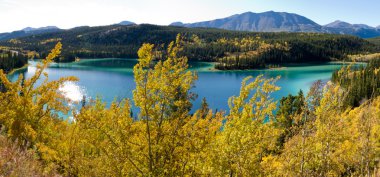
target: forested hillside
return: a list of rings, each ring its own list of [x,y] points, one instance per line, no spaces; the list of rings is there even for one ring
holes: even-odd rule
[[[16,51],[12,51],[7,49],[4,49],[0,48],[0,69],[4,71],[5,72],[9,72],[13,70],[14,69],[19,68],[27,64],[27,56],[21,53]]]
[[[5,74],[0,71],[0,79],[6,88],[4,92],[0,93],[0,174],[6,176],[53,176],[57,174],[65,176],[380,176],[380,97],[370,97],[356,108],[346,107],[344,103],[347,86],[340,84],[316,82],[306,94],[300,93],[296,96],[289,96],[280,100],[280,107],[269,95],[281,89],[275,85],[278,78],[250,77],[243,79],[240,92],[229,99],[229,110],[213,112],[208,109],[204,100],[201,109],[190,115],[194,93],[190,92],[197,78],[197,74],[188,70],[187,58],[181,55],[182,43],[179,35],[176,41],[168,45],[165,61],[153,62],[156,53],[154,44],[144,44],[138,51],[139,62],[133,70],[136,87],[133,93],[133,99],[113,103],[108,107],[99,98],[94,102],[83,102],[80,109],[72,111],[74,114],[71,120],[65,121],[59,117],[59,113],[68,113],[72,108],[67,106],[67,100],[58,90],[66,81],[75,82],[77,78],[69,77],[50,82],[46,78],[44,71],[53,60],[59,56],[62,45],[58,43],[55,48],[37,68],[35,75],[27,79],[20,78],[15,82],[10,82]],[[138,115],[133,115],[130,108],[134,105],[140,109]],[[39,79],[45,80],[40,84],[36,84]],[[25,154],[25,158],[20,158],[20,154]],[[273,113],[279,108],[278,114]]]
[[[375,37],[377,38],[372,38],[366,39],[372,43],[376,44],[376,45],[380,46],[380,37]]]
[[[376,51],[375,45],[357,37],[340,35],[308,33],[262,33],[229,31],[214,29],[173,27],[149,25],[131,25],[127,26],[119,25],[114,25],[110,26],[90,27],[80,27],[60,32],[29,36],[30,37],[20,38],[0,43],[0,45],[11,47],[18,50],[37,51],[41,57],[45,57],[50,49],[56,42],[60,41],[65,47],[62,52],[62,56],[57,61],[67,62],[72,61],[76,58],[103,58],[107,57],[136,58],[137,49],[144,43],[165,44],[155,49],[156,50],[164,49],[175,37],[179,33],[185,37],[185,46],[183,52],[191,60],[214,61],[219,62],[218,69],[246,69],[267,67],[271,64],[279,64],[291,62],[303,62],[320,61],[341,60],[346,58],[348,54],[358,54]]]
[[[368,66],[359,68],[351,66],[346,67],[339,71],[334,72],[332,77],[332,81],[337,83],[347,90],[347,92],[344,101],[345,106],[352,106],[357,107],[362,103],[369,99],[380,95],[380,57],[377,58],[370,61],[369,62]]]

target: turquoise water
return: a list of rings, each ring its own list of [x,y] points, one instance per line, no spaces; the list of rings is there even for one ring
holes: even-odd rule
[[[199,78],[196,82],[195,87],[191,90],[199,96],[194,102],[194,109],[199,108],[202,98],[206,97],[210,107],[213,109],[224,110],[228,109],[227,101],[230,96],[238,94],[242,79],[248,76],[257,76],[261,74],[268,78],[281,76],[281,79],[276,83],[282,89],[272,95],[276,100],[289,94],[295,94],[301,89],[306,93],[313,82],[318,80],[327,81],[331,78],[332,72],[340,68],[342,63],[324,63],[308,65],[290,65],[281,69],[269,70],[233,71],[218,71],[212,70],[214,64],[201,62],[190,62],[191,70],[197,72]],[[67,97],[75,101],[80,101],[84,95],[88,98],[95,98],[99,96],[107,103],[124,98],[132,98],[132,91],[135,87],[132,70],[137,61],[133,59],[89,59],[74,63],[56,64],[52,64],[46,71],[49,76],[49,80],[56,80],[61,77],[68,76],[76,76],[80,81],[76,83],[68,83],[61,89]],[[36,62],[31,60],[27,70],[23,71],[28,78],[34,74]],[[21,71],[9,77],[14,80]]]

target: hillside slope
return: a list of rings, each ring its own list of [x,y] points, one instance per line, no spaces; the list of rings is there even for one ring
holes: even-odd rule
[[[342,59],[348,54],[353,54],[362,53],[374,50],[375,45],[365,40],[353,36],[313,33],[290,33],[286,32],[274,33],[248,32],[230,31],[218,29],[196,28],[190,28],[167,26],[146,25],[115,25],[95,27],[80,27],[58,32],[41,34],[0,42],[0,46],[7,46],[15,50],[34,51],[38,52],[40,57],[44,57],[49,51],[58,41],[62,42],[63,46],[61,61],[73,61],[76,57],[83,58],[105,58],[109,57],[128,58],[137,58],[137,51],[143,43],[163,44],[167,45],[171,41],[175,40],[177,34],[182,34],[186,41],[184,54],[192,60],[215,61],[223,57],[244,52],[253,52],[259,48],[265,51],[261,57],[261,62],[290,62],[325,61],[333,58]],[[276,49],[276,46],[286,46],[286,51]]]

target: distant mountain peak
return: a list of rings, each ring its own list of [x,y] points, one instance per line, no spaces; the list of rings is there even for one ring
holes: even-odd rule
[[[342,23],[346,23],[349,24],[347,22],[340,20],[336,20],[333,22],[329,24],[337,24]]]
[[[129,21],[123,21],[117,24],[121,25],[136,25],[136,23]]]
[[[300,31],[309,32],[319,32],[321,27],[321,26],[309,19],[300,15],[283,12],[267,11],[268,12],[257,13],[251,12],[247,12],[240,14],[233,15],[228,17],[214,20],[206,21],[195,23],[188,23],[184,24],[178,22],[170,24],[174,26],[195,27],[222,28],[220,29],[243,31],[271,32],[278,32],[282,31],[291,32],[302,32]]]
[[[27,27],[21,30],[5,33],[0,33],[0,41],[2,41],[17,38],[24,37],[32,35],[41,34],[45,33],[62,31],[62,30],[55,26],[47,26],[45,27],[35,28],[31,27]]]
[[[369,29],[375,29],[375,28],[365,24],[354,24],[352,25],[356,28]]]
[[[29,27],[25,27],[27,28],[23,28],[22,31],[31,31],[35,29],[36,28]]]
[[[362,29],[375,29],[375,28],[365,24],[350,24],[350,23],[338,20],[335,21],[324,26],[324,27],[335,28],[349,28],[357,30]]]
[[[21,31],[30,32],[35,31],[50,30],[59,30],[59,28],[55,26],[48,26],[44,27],[35,28],[31,27],[27,27],[21,30]]]
[[[340,34],[353,35],[365,38],[380,36],[380,26],[375,28],[364,24],[351,24],[345,21],[337,20],[326,25],[322,26],[311,20],[303,16],[294,13],[270,11],[258,13],[248,11],[240,14],[236,14],[228,17],[212,20],[193,23],[189,23],[175,22],[170,24],[170,26],[179,26],[192,28],[196,27],[215,28],[230,30],[241,31],[270,32],[310,32],[327,33]]]
[[[352,24],[339,20],[337,20],[333,22],[326,25],[325,26],[325,27],[334,28],[351,28],[352,26]]]
[[[343,21],[337,20],[322,27],[323,31],[321,32],[339,34],[353,35],[358,36],[364,38],[370,38],[378,36],[380,36],[380,31],[373,27],[363,24],[351,24]]]
[[[178,22],[174,22],[168,25],[171,26],[182,26],[185,24],[179,21]]]

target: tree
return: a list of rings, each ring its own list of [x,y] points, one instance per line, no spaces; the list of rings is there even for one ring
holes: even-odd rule
[[[281,147],[285,141],[291,137],[297,134],[300,129],[300,126],[302,126],[302,120],[296,119],[294,118],[299,118],[299,115],[304,111],[305,103],[305,99],[302,90],[300,90],[297,96],[290,95],[281,99],[279,109],[276,115],[276,123],[282,130],[283,128],[283,133],[279,138],[279,142]]]
[[[5,92],[0,92],[0,123],[8,137],[14,141],[17,141],[20,146],[24,148],[35,148],[40,158],[46,161],[47,167],[50,171],[56,166],[51,162],[58,160],[56,154],[58,150],[57,144],[67,127],[67,122],[61,120],[58,113],[67,113],[70,109],[65,105],[68,101],[59,90],[65,82],[78,80],[73,77],[61,78],[55,81],[48,81],[48,76],[44,71],[55,57],[59,56],[62,45],[59,42],[56,46],[42,63],[37,65],[37,69],[35,75],[28,79],[24,80],[23,75],[20,75],[17,81],[13,82],[9,81],[6,74],[0,70],[0,79],[6,90]],[[43,79],[41,84],[36,84],[39,79]]]
[[[205,96],[202,100],[201,107],[199,111],[200,111],[201,117],[206,117],[210,110],[206,99]]]
[[[351,133],[353,144],[355,148],[354,160],[353,160],[350,168],[352,175],[365,176],[377,176],[379,172],[379,163],[380,149],[379,151],[380,143],[380,138],[379,140],[380,132],[380,97],[376,97],[378,98],[372,100],[365,103],[361,106],[350,111],[345,114],[351,122],[350,129],[353,130]]]
[[[114,101],[109,107],[98,98],[95,102],[83,100],[81,110],[72,110],[73,118],[63,121],[57,113],[67,113],[70,109],[59,88],[67,81],[77,81],[72,77],[49,82],[44,70],[52,60],[60,55],[61,43],[57,45],[42,63],[38,65],[36,74],[27,80],[21,77],[13,83],[9,81],[4,73],[0,72],[0,79],[5,89],[0,94],[0,125],[4,130],[0,135],[0,157],[0,174],[7,175],[25,174],[26,170],[6,161],[12,157],[30,167],[30,173],[41,175],[52,175],[57,172],[65,176],[372,176],[379,175],[380,137],[380,97],[376,97],[377,77],[380,63],[375,62],[359,72],[355,70],[344,70],[334,74],[339,84],[328,82],[325,86],[319,81],[312,86],[306,98],[301,90],[296,96],[290,95],[280,100],[280,106],[269,96],[280,88],[274,85],[278,78],[266,79],[261,75],[255,78],[248,77],[243,80],[239,95],[229,98],[229,112],[211,112],[204,97],[200,109],[190,113],[194,96],[190,91],[197,76],[187,69],[187,58],[182,56],[184,41],[178,35],[176,41],[169,44],[166,52],[156,52],[164,47],[145,43],[138,52],[139,62],[134,68],[136,88],[133,92],[133,100]],[[231,41],[231,46],[245,50],[253,50],[256,46],[253,40],[236,38],[218,41],[223,45]],[[358,95],[372,95],[360,101],[360,105],[353,109],[345,105],[347,87],[354,95],[352,101],[357,101]],[[223,59],[229,65],[252,62],[242,59],[237,61],[230,58]],[[271,46],[263,42],[261,50],[267,53]],[[137,109],[135,118],[132,113],[134,103]],[[40,78],[45,78],[41,84],[36,83]],[[20,158],[19,154],[25,155],[26,159]],[[283,46],[275,44],[276,49]]]
[[[174,164],[168,164],[168,160],[177,157],[172,153],[177,148],[172,144],[165,141],[173,142],[177,141],[178,133],[178,129],[184,125],[187,114],[191,107],[189,90],[193,85],[196,76],[192,73],[186,70],[188,67],[187,62],[187,58],[177,56],[181,49],[181,38],[178,34],[176,42],[172,42],[167,49],[168,57],[165,61],[159,61],[154,67],[151,65],[153,58],[152,54],[154,45],[148,44],[144,44],[138,53],[139,57],[139,62],[134,68],[134,75],[136,83],[136,88],[133,92],[133,96],[135,104],[141,110],[139,118],[145,125],[145,133],[147,149],[143,152],[147,158],[145,159],[149,173],[147,174],[155,175],[162,173],[164,168],[175,168]],[[171,170],[168,174],[174,173]]]
[[[78,130],[73,129],[73,137],[67,139],[67,144],[73,144],[67,150],[71,155],[66,157],[64,163],[67,170],[66,174],[100,176],[104,175],[123,176],[149,175],[153,176],[166,175],[170,176],[199,175],[203,173],[203,163],[208,155],[207,148],[215,135],[220,129],[222,122],[222,113],[213,115],[211,111],[205,114],[198,111],[193,115],[189,115],[192,95],[189,91],[192,87],[196,75],[186,69],[187,65],[186,58],[178,56],[181,41],[179,35],[177,41],[170,44],[168,50],[168,58],[153,65],[153,45],[148,44],[143,45],[139,52],[139,62],[134,69],[136,85],[134,92],[134,102],[139,109],[137,120],[131,117],[129,101],[125,101],[120,104],[114,102],[110,108],[106,108],[104,103],[98,100],[95,105],[86,105],[76,117],[74,125]],[[68,143],[73,141],[77,143]]]
[[[273,112],[276,107],[276,103],[269,97],[272,92],[279,90],[279,87],[274,85],[275,79],[265,79],[261,76],[259,76],[251,82],[248,82],[252,77],[248,77],[243,80],[239,96],[234,96],[229,99],[230,113],[226,116],[223,130],[218,134],[213,143],[214,151],[210,154],[213,168],[212,174],[220,176],[255,176],[263,173],[261,165],[262,159],[269,155],[271,151],[275,150],[277,137],[280,131],[274,125],[274,119]],[[255,90],[253,94],[250,93]]]

